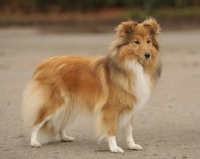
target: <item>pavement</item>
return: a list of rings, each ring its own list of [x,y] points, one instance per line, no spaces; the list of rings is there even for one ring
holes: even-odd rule
[[[200,30],[163,31],[159,37],[162,43],[162,50],[161,50],[163,65],[163,70],[161,78],[151,98],[145,106],[136,114],[133,132],[135,142],[143,147],[143,151],[135,151],[129,150],[124,140],[118,141],[118,145],[124,149],[126,153],[116,154],[110,152],[107,144],[104,140],[99,144],[95,141],[93,133],[93,125],[92,120],[84,119],[78,120],[68,128],[67,134],[75,138],[75,142],[60,142],[57,136],[54,141],[39,148],[30,148],[30,129],[24,126],[21,117],[21,105],[22,93],[25,86],[30,80],[35,67],[44,59],[56,55],[71,54],[86,55],[84,56],[106,55],[108,45],[114,37],[114,33],[82,34],[77,34],[49,32],[43,32],[42,30],[34,28],[22,28],[10,27],[10,28],[0,28],[0,128],[0,158],[3,159],[63,159],[63,158],[70,159],[127,159],[131,158],[138,159],[180,159],[184,158],[195,159],[199,159],[200,153],[200,56]]]

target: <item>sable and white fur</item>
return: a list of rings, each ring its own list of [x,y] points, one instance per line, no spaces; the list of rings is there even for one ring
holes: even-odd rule
[[[96,118],[95,127],[96,136],[100,139],[106,137],[111,152],[124,152],[117,144],[116,139],[116,134],[123,131],[129,148],[139,150],[143,148],[135,143],[132,136],[132,131],[133,117],[136,110],[143,106],[150,96],[161,73],[161,65],[158,51],[160,47],[157,37],[161,28],[153,18],[150,18],[141,23],[130,20],[122,23],[116,28],[116,38],[111,44],[108,55],[104,57],[85,57],[70,55],[53,57],[44,61],[37,67],[31,80],[24,91],[23,102],[23,120],[33,128],[31,139],[31,147],[41,147],[40,142],[45,139],[48,141],[53,138],[56,134],[60,134],[61,141],[73,141],[74,138],[67,136],[64,131],[69,124],[83,111],[90,112]]]

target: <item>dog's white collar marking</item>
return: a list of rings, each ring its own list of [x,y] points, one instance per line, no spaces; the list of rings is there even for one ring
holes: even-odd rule
[[[136,110],[142,107],[149,98],[150,96],[150,78],[144,71],[143,67],[139,62],[135,61],[127,61],[126,63],[129,69],[133,71],[135,77],[133,82],[134,84],[133,90],[133,94],[135,95],[137,100],[137,104],[136,104],[134,109],[136,109]]]
[[[137,100],[136,103],[133,103],[133,108],[134,108],[132,112],[126,113],[121,115],[119,120],[119,124],[120,128],[124,128],[130,120],[134,113],[143,106],[148,99],[149,99],[150,95],[150,77],[145,73],[143,68],[141,64],[136,61],[126,61],[126,64],[129,70],[131,70],[133,73],[135,78],[134,78],[132,82],[133,82],[133,87],[132,89],[133,93]]]

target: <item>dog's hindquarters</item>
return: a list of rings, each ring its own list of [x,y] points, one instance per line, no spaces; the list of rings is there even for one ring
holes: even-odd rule
[[[42,84],[41,84],[33,79],[27,86],[24,92],[23,101],[23,108],[22,112],[24,123],[34,128],[33,129],[31,140],[31,146],[38,147],[42,146],[39,144],[48,142],[58,133],[59,133],[62,141],[70,141],[74,139],[69,137],[68,137],[64,134],[64,130],[68,124],[70,122],[75,118],[75,114],[72,107],[68,106],[69,103],[66,103],[66,99],[65,101],[61,96],[60,93],[55,90],[53,92],[50,87],[50,86]]]

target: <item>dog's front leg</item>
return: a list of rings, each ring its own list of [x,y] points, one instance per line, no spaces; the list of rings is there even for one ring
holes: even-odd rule
[[[117,136],[110,136],[109,138],[108,136],[108,141],[109,147],[111,152],[122,152],[120,153],[124,152],[123,149],[117,146],[116,137]]]
[[[105,129],[105,135],[107,136],[108,144],[110,151],[114,153],[120,153],[124,152],[123,149],[117,146],[116,137],[117,126],[119,114],[119,112],[114,109],[116,108],[111,105],[104,105],[106,106],[102,109],[101,116],[102,117],[100,121],[101,121],[101,126],[102,124]]]
[[[128,145],[130,149],[135,150],[142,150],[143,149],[140,145],[136,144],[135,143],[133,139],[132,132],[132,130],[133,118],[131,120],[127,125],[126,130],[126,135],[125,133],[126,137],[126,140]]]

